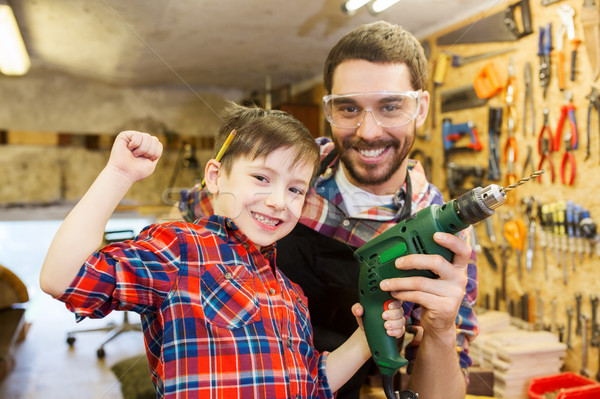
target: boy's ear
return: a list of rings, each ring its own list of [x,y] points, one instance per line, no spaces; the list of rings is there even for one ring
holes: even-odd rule
[[[205,166],[205,184],[208,191],[212,194],[218,194],[219,191],[218,186],[218,178],[220,174],[220,170],[221,166],[220,162],[219,162],[211,158]]]

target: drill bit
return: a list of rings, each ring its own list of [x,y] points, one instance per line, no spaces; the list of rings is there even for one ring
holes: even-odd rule
[[[539,176],[545,172],[544,168],[539,170],[534,172],[528,176],[522,178],[516,182],[502,189],[504,193],[508,192],[525,183]]]

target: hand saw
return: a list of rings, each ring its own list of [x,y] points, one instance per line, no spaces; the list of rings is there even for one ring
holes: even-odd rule
[[[529,0],[522,0],[508,6],[505,10],[479,20],[471,24],[448,33],[437,38],[437,45],[450,45],[464,43],[476,43],[495,42],[516,41],[525,36],[533,33],[531,25],[531,17]],[[515,15],[519,14],[520,10],[521,24],[516,20]]]
[[[582,11],[580,15],[584,33],[585,42],[592,73],[592,77],[594,81],[600,76],[600,13],[598,9],[596,0],[585,0],[583,6]]]

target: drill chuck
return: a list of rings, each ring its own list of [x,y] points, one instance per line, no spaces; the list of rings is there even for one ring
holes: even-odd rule
[[[492,184],[483,188],[477,187],[469,191],[456,199],[454,206],[458,217],[465,223],[469,225],[474,224],[489,217],[494,214],[494,210],[505,203],[505,193],[498,185]]]

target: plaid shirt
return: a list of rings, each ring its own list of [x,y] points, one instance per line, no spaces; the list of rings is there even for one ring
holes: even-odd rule
[[[348,217],[340,191],[333,177],[338,163],[338,156],[331,161],[323,174],[319,176],[307,196],[300,222],[318,232],[355,247],[362,245],[400,221],[402,208],[405,202],[406,183],[395,193],[393,203],[364,210],[358,217]],[[473,365],[469,353],[469,343],[480,333],[473,307],[477,297],[478,287],[476,261],[476,254],[473,250],[467,269],[468,281],[465,294],[456,319],[457,335],[457,349],[461,368],[468,377],[467,367]],[[409,160],[408,167],[412,194],[410,215],[433,204],[443,205],[444,201],[441,192],[429,182],[419,161]],[[212,215],[212,207],[210,203],[208,193],[197,185],[188,192],[183,192],[180,208],[185,218],[189,220],[205,215]],[[414,303],[404,302],[403,307],[408,324],[420,325],[421,307]],[[322,161],[335,147],[329,138],[318,138],[316,143],[320,144]],[[418,345],[410,345],[406,350],[405,356],[409,361],[409,371],[416,356]],[[469,228],[458,233],[465,241],[469,241]]]
[[[79,317],[103,317],[114,309],[138,312],[141,316],[148,359],[158,398],[199,397],[224,398],[333,398],[325,374],[327,353],[319,354],[314,350],[306,299],[298,286],[292,283],[274,267],[275,246],[264,248],[261,253],[229,219],[212,215],[193,224],[180,222],[148,226],[135,240],[109,245],[89,258],[70,287],[59,298]]]

